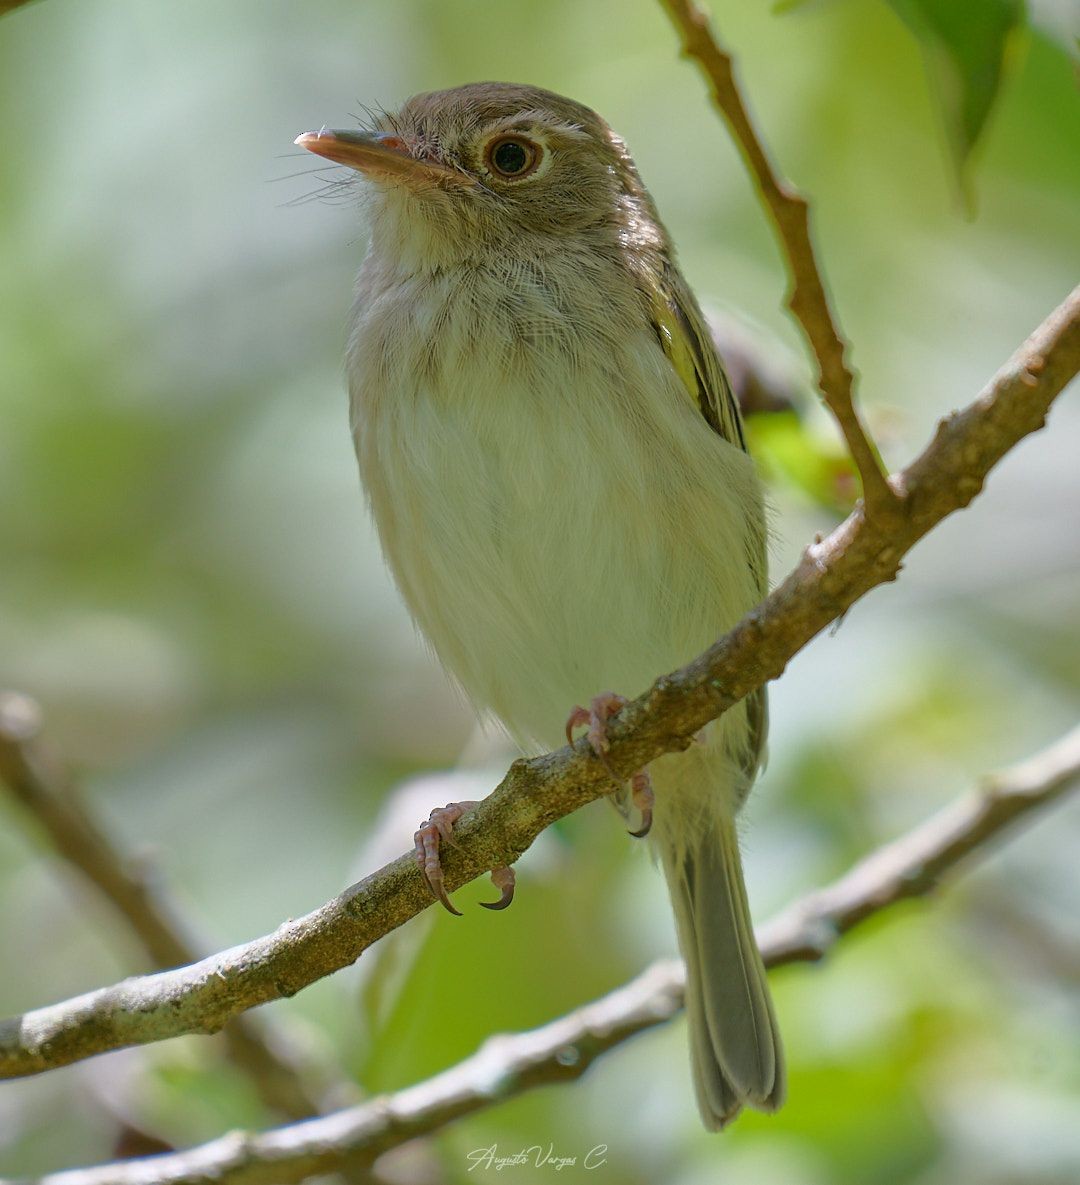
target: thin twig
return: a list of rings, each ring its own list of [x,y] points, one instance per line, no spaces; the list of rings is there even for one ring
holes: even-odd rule
[[[879,457],[860,420],[854,399],[854,376],[845,359],[845,344],[837,328],[810,236],[808,203],[776,170],[752,122],[737,83],[731,56],[720,46],[704,12],[691,0],[660,0],[682,39],[684,55],[696,60],[710,84],[715,105],[726,122],[778,233],[792,285],[786,302],[800,324],[817,363],[819,390],[840,428],[860,475],[866,507],[871,514],[887,514],[893,509],[898,496],[890,486]]]
[[[766,966],[821,959],[839,937],[873,914],[903,899],[925,896],[934,890],[946,875],[973,854],[983,855],[1011,824],[1075,790],[1080,779],[1080,725],[1050,746],[1020,763],[984,779],[981,785],[945,808],[901,838],[874,851],[833,884],[793,904],[769,922],[760,933]]]
[[[61,856],[93,884],[123,918],[155,968],[169,968],[194,963],[201,955],[160,887],[118,850],[87,810],[84,801],[67,774],[40,746],[41,717],[37,705],[25,695],[0,691],[0,781],[40,824]],[[301,1076],[300,1067],[279,1050],[288,1046],[286,1036],[273,1034],[254,1016],[239,1016],[224,1027],[223,1036],[230,1059],[248,1075],[266,1106],[288,1118],[308,1118],[323,1110]],[[319,1067],[318,1075],[326,1079],[328,1068]]]
[[[330,1115],[261,1134],[237,1132],[185,1152],[47,1175],[34,1185],[253,1185],[262,1181],[283,1185],[371,1159],[407,1141],[538,1086],[578,1079],[597,1058],[639,1032],[668,1020],[682,1007],[684,968],[678,960],[660,961],[625,985],[559,1019],[532,1031],[491,1037],[468,1059],[417,1086]],[[873,853],[836,882],[789,906],[759,932],[762,954],[769,968],[823,957],[845,932],[900,900],[927,894],[962,861],[985,853],[1011,824],[1061,797],[1080,782],[1080,731],[1079,727],[1046,750],[988,780],[985,786],[939,812],[913,831]],[[594,1164],[604,1159],[603,1145],[592,1152]]]
[[[1080,287],[1036,330],[969,408],[945,418],[923,453],[894,479],[905,493],[898,515],[886,524],[857,510],[829,536],[807,548],[799,565],[769,597],[698,659],[656,683],[610,721],[608,763],[622,777],[663,754],[687,748],[698,731],[752,691],[780,675],[794,655],[873,587],[895,578],[904,554],[939,522],[974,499],[992,468],[1019,440],[1042,426],[1053,400],[1080,369]],[[294,993],[354,961],[371,944],[432,904],[411,855],[404,855],[312,913],[283,924],[276,932],[180,969],[134,979],[0,1022],[0,1078],[34,1074],[111,1050],[188,1033],[211,1033],[242,1011]],[[608,776],[583,739],[555,753],[514,764],[496,790],[460,820],[443,866],[449,892],[489,870],[515,862],[546,826],[611,790]]]

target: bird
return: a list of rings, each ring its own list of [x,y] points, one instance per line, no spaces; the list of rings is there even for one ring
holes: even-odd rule
[[[732,389],[658,211],[623,140],[589,107],[537,86],[483,81],[416,95],[392,113],[381,109],[357,130],[304,132],[295,143],[358,174],[370,239],[358,274],[346,355],[351,426],[362,482],[386,560],[417,627],[478,710],[495,716],[524,748],[555,748],[583,722],[596,758],[607,766],[606,723],[632,693],[701,652],[759,602],[767,590],[765,502]],[[751,922],[735,821],[763,760],[767,721],[766,694],[759,690],[707,726],[686,751],[662,756],[626,783],[613,782],[612,799],[627,817],[636,816],[668,884],[683,961],[692,1075],[703,1123],[722,1130],[745,1107],[773,1113],[784,1100],[786,1075],[777,1020]],[[415,836],[417,861],[434,895],[456,914],[442,884],[439,849],[470,802],[436,809]],[[492,873],[503,908],[514,896],[512,869]]]

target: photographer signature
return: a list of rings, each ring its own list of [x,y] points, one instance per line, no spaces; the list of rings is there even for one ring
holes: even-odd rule
[[[470,1173],[478,1168],[499,1170],[526,1165],[536,1168],[547,1167],[557,1172],[569,1167],[580,1167],[587,1170],[599,1168],[607,1161],[608,1144],[597,1144],[582,1156],[558,1156],[552,1144],[545,1146],[533,1145],[508,1155],[500,1155],[496,1143],[489,1147],[477,1149],[467,1153]]]

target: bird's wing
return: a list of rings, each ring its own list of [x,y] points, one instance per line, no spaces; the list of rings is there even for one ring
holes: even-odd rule
[[[710,427],[724,439],[743,450],[748,452],[739,406],[702,313],[686,282],[674,267],[666,265],[649,288],[651,320],[661,346],[687,393]],[[744,793],[748,790],[763,760],[768,724],[767,692],[762,688],[746,697],[748,733],[743,772],[746,778]],[[765,541],[763,536],[751,543],[748,559],[756,574],[762,595],[767,591]]]
[[[652,322],[661,346],[689,395],[707,422],[721,437],[745,451],[746,443],[738,404],[711,337],[708,327],[693,295],[677,270],[666,264],[649,289]]]

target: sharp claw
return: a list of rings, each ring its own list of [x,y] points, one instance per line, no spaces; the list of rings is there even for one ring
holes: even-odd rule
[[[642,812],[642,822],[641,827],[637,830],[628,831],[630,836],[636,838],[643,838],[648,835],[651,829],[653,820],[651,808],[645,808]]]
[[[499,900],[495,902],[479,902],[483,907],[492,910],[501,910],[507,908],[513,901],[516,878],[514,871],[509,866],[492,870],[491,877],[494,886],[501,889],[501,895]]]
[[[639,829],[628,832],[633,838],[642,838],[649,834],[653,820],[654,795],[649,774],[644,770],[639,770],[631,779],[633,805],[639,809],[641,821]]]
[[[444,907],[451,915],[461,917],[463,913],[456,909],[443,889],[440,893],[439,898]]]
[[[432,812],[428,822],[435,826],[441,841],[457,846],[453,831],[453,825],[458,813],[452,810],[452,803],[446,807]]]
[[[591,704],[589,738],[594,751],[601,757],[606,754],[610,746],[606,733],[608,719],[628,703],[627,697],[607,691],[594,699]]]
[[[502,910],[507,908],[512,903],[514,895],[514,887],[510,886],[503,889],[502,895],[498,901],[494,902],[479,902],[481,906],[490,910]]]
[[[566,722],[566,735],[569,744],[574,745],[573,728],[580,724],[589,724],[587,738],[595,756],[615,784],[621,787],[625,782],[616,774],[607,757],[608,742],[605,731],[607,719],[616,711],[628,702],[625,697],[608,692],[596,697],[592,700],[590,709],[586,709],[578,705],[573,708]]]
[[[434,883],[425,870],[421,869],[422,875],[432,896],[443,905],[448,912],[455,916],[462,916],[461,912],[456,909],[445,890],[441,877]]]
[[[589,721],[589,713],[578,704],[572,710],[566,721],[565,732],[568,744],[572,746],[575,744],[573,733],[573,729],[578,725]]]
[[[579,723],[589,722],[587,737],[595,756],[615,785],[625,789],[626,781],[615,772],[607,756],[609,745],[606,733],[607,720],[630,701],[623,696],[610,691],[593,698],[589,711],[577,705],[572,710],[566,724],[567,742],[573,745],[574,741],[572,729]],[[628,831],[633,838],[643,838],[649,834],[653,821],[653,793],[647,772],[642,770],[631,776],[632,804],[640,809],[641,823],[639,829]],[[507,900],[485,906],[491,908],[503,908],[510,902]]]
[[[433,810],[428,819],[414,834],[415,859],[425,883],[433,898],[442,904],[445,909],[454,916],[463,916],[453,904],[445,889],[439,856],[439,847],[443,842],[461,850],[453,830],[454,823],[477,803],[470,801],[464,801]],[[503,909],[510,905],[514,895],[515,874],[509,866],[494,869],[491,875],[494,886],[502,891],[498,902],[482,903],[488,909]]]

